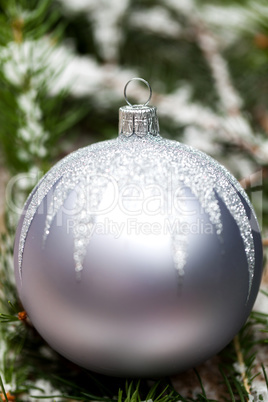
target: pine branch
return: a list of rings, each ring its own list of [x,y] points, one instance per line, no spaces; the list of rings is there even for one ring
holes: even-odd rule
[[[228,115],[233,116],[240,113],[241,101],[241,97],[239,96],[232,83],[226,61],[223,58],[219,50],[217,41],[215,37],[203,21],[193,18],[190,20],[195,30],[197,40],[212,73],[219,98],[224,111]]]
[[[9,33],[0,48],[0,83],[2,94],[0,101],[2,112],[0,118],[0,138],[2,142],[5,160],[12,173],[25,172],[30,171],[32,177],[28,178],[28,191],[32,188],[38,178],[38,171],[46,171],[55,152],[55,145],[60,136],[80,119],[84,113],[84,108],[77,109],[73,107],[68,107],[66,101],[68,94],[67,89],[51,96],[50,89],[58,74],[63,72],[64,64],[58,60],[57,66],[51,66],[50,60],[57,50],[57,42],[59,38],[59,32],[63,30],[59,21],[60,17],[53,0],[38,0],[34,2],[26,2],[19,0],[17,7],[13,7],[13,2],[3,2],[3,11],[2,18],[5,29]],[[17,183],[22,185],[22,180],[18,180]],[[25,190],[26,175],[23,184]],[[52,36],[55,30],[56,36]]]
[[[258,157],[263,161],[262,151],[257,144],[256,138],[249,124],[241,112],[241,105],[242,101],[231,81],[230,75],[226,61],[223,58],[219,50],[217,41],[215,37],[203,21],[193,18],[191,21],[195,29],[197,40],[207,62],[211,69],[212,74],[215,80],[215,84],[225,115],[231,118],[235,118],[240,120],[240,125],[246,127],[238,133],[234,131],[230,124],[230,129],[226,128],[226,133],[232,141],[240,147],[254,156],[254,158]],[[263,162],[267,162],[268,158],[267,157]]]

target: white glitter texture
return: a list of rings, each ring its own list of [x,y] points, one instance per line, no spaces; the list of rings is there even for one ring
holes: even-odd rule
[[[44,244],[49,233],[53,220],[71,192],[75,190],[78,195],[76,202],[77,213],[73,214],[74,224],[73,230],[75,271],[79,274],[83,268],[83,263],[90,240],[90,235],[98,209],[105,196],[109,183],[116,183],[118,190],[130,185],[142,188],[152,188],[148,195],[155,196],[155,185],[160,186],[165,196],[163,208],[166,212],[171,189],[188,188],[197,199],[213,224],[217,234],[220,238],[223,228],[220,208],[217,200],[217,196],[221,198],[236,222],[243,240],[249,271],[249,293],[251,288],[254,271],[255,259],[253,239],[249,221],[239,194],[250,204],[245,192],[229,172],[206,154],[175,141],[164,139],[159,135],[154,136],[149,134],[141,138],[134,134],[128,138],[121,134],[117,139],[97,143],[79,150],[69,155],[51,169],[29,197],[21,232],[19,244],[19,269],[22,277],[22,262],[25,243],[31,223],[41,203],[53,187],[53,196],[48,208],[44,230]],[[171,235],[172,252],[174,264],[180,278],[185,274],[184,269],[187,259],[187,235],[175,230]],[[171,224],[180,217],[172,211],[166,214]],[[81,224],[86,230],[80,230]]]

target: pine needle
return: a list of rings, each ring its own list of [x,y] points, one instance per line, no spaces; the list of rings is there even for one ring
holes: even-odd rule
[[[239,339],[239,335],[236,335],[233,341],[237,358],[239,365],[242,369],[242,370],[241,374],[244,387],[246,391],[249,395],[251,394],[250,390],[249,383],[246,373],[245,369],[245,362],[243,356]]]
[[[260,292],[264,294],[264,295],[268,297],[268,292],[262,289],[260,289]],[[266,313],[266,315],[267,315],[267,314]]]
[[[201,395],[205,397],[206,398],[207,398],[203,383],[199,374],[197,370],[195,368],[194,371],[197,377],[200,384],[202,390],[202,394]]]
[[[219,369],[221,373],[225,383],[227,387],[231,398],[231,402],[236,402],[235,399],[233,391],[230,383],[226,375],[222,369],[223,368],[219,368]]]
[[[261,365],[263,373],[264,376],[267,389],[268,391],[268,380],[266,371],[264,366],[263,363]]]
[[[240,383],[239,384],[239,380],[238,382],[237,379],[233,377],[232,380],[237,390],[241,402],[245,402],[246,401],[243,394],[243,390]],[[248,402],[248,399],[247,400]]]
[[[5,398],[5,401],[8,402],[8,398],[6,394],[4,386],[1,375],[0,376],[0,384],[2,391],[3,394]]]

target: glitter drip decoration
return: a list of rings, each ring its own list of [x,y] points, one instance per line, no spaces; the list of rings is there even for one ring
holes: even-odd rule
[[[164,375],[184,370],[205,360],[224,347],[241,327],[250,313],[259,288],[262,271],[262,249],[260,233],[256,217],[247,195],[233,176],[222,166],[204,153],[175,141],[162,138],[160,134],[156,108],[148,105],[152,95],[151,86],[144,79],[134,78],[126,84],[124,94],[128,105],[119,109],[119,138],[94,144],[74,152],[56,164],[44,177],[29,196],[17,229],[14,256],[17,286],[21,300],[34,326],[52,347],[77,364],[102,373],[121,376],[141,376]],[[127,98],[127,87],[134,80],[142,81],[149,88],[149,99],[142,105],[132,105]]]

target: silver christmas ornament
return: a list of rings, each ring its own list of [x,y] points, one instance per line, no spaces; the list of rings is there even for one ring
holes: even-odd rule
[[[249,315],[259,288],[262,271],[262,245],[257,221],[249,199],[237,181],[227,170],[206,154],[177,142],[160,137],[156,108],[148,105],[151,95],[150,85],[145,81],[150,90],[149,100],[143,105],[131,105],[125,95],[128,105],[119,110],[119,136],[115,139],[94,144],[74,152],[55,165],[37,185],[27,200],[16,234],[14,258],[17,286],[22,303],[36,329],[53,348],[70,360],[93,371],[115,376],[155,376],[172,374],[197,365],[221,350],[237,333]]]

